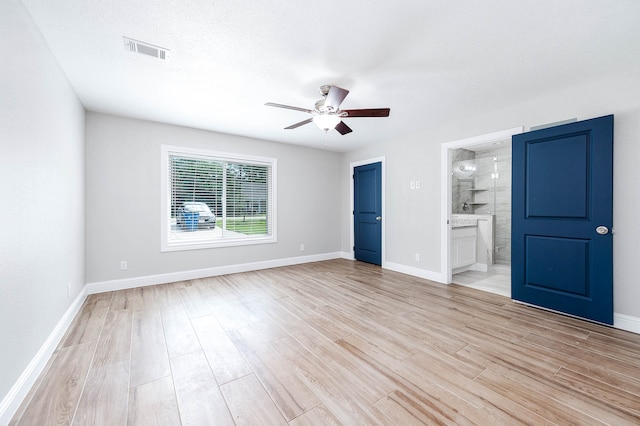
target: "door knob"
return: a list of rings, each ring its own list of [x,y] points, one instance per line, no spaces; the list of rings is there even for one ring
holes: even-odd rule
[[[608,234],[609,230],[606,226],[599,226],[596,228],[596,232],[601,235],[603,235]]]
[[[381,216],[377,216],[375,219],[377,220],[375,221],[381,221],[382,219],[382,217]]]

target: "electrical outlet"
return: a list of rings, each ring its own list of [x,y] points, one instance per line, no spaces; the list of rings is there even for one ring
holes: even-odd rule
[[[415,261],[418,262],[420,261],[420,255],[421,254],[417,253],[415,255]]]
[[[414,181],[410,181],[410,189],[412,190],[416,189],[416,182]]]
[[[121,261],[120,264],[120,269],[123,270],[127,270],[128,268],[128,266],[127,261]]]
[[[305,250],[305,246],[304,244],[300,244],[300,251],[304,251]]]
[[[416,181],[415,183],[415,187],[416,189],[420,189],[420,181]]]

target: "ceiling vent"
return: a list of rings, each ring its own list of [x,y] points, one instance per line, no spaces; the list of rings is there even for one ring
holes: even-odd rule
[[[154,57],[160,59],[164,60],[168,59],[169,54],[169,50],[158,46],[136,40],[125,37],[123,37],[124,44],[125,50]]]

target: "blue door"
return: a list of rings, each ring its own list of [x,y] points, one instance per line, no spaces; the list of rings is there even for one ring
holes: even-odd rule
[[[381,224],[382,204],[381,196],[382,184],[382,167],[381,162],[365,165],[354,168],[354,251],[355,259],[381,266],[382,238],[382,228]]]
[[[530,132],[513,136],[512,247],[512,299],[607,324],[613,324],[612,190],[613,186],[613,115]]]

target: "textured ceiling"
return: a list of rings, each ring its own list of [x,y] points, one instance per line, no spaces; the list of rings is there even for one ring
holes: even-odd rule
[[[399,2],[363,0],[337,1],[233,0],[23,0],[86,109],[215,131],[345,152],[370,143],[393,140],[422,132],[425,128],[484,110],[501,107],[538,94],[621,71],[640,70],[640,1],[634,0],[482,0],[412,0]],[[352,91],[341,106],[345,109],[391,107],[389,118],[352,118],[345,121],[354,131],[343,137],[334,130],[326,134],[311,123],[291,131],[282,128],[310,117],[306,113],[263,106],[267,101],[309,108],[321,97],[318,90],[322,84],[334,84]],[[169,48],[170,58],[164,61],[125,51],[122,36]]]

